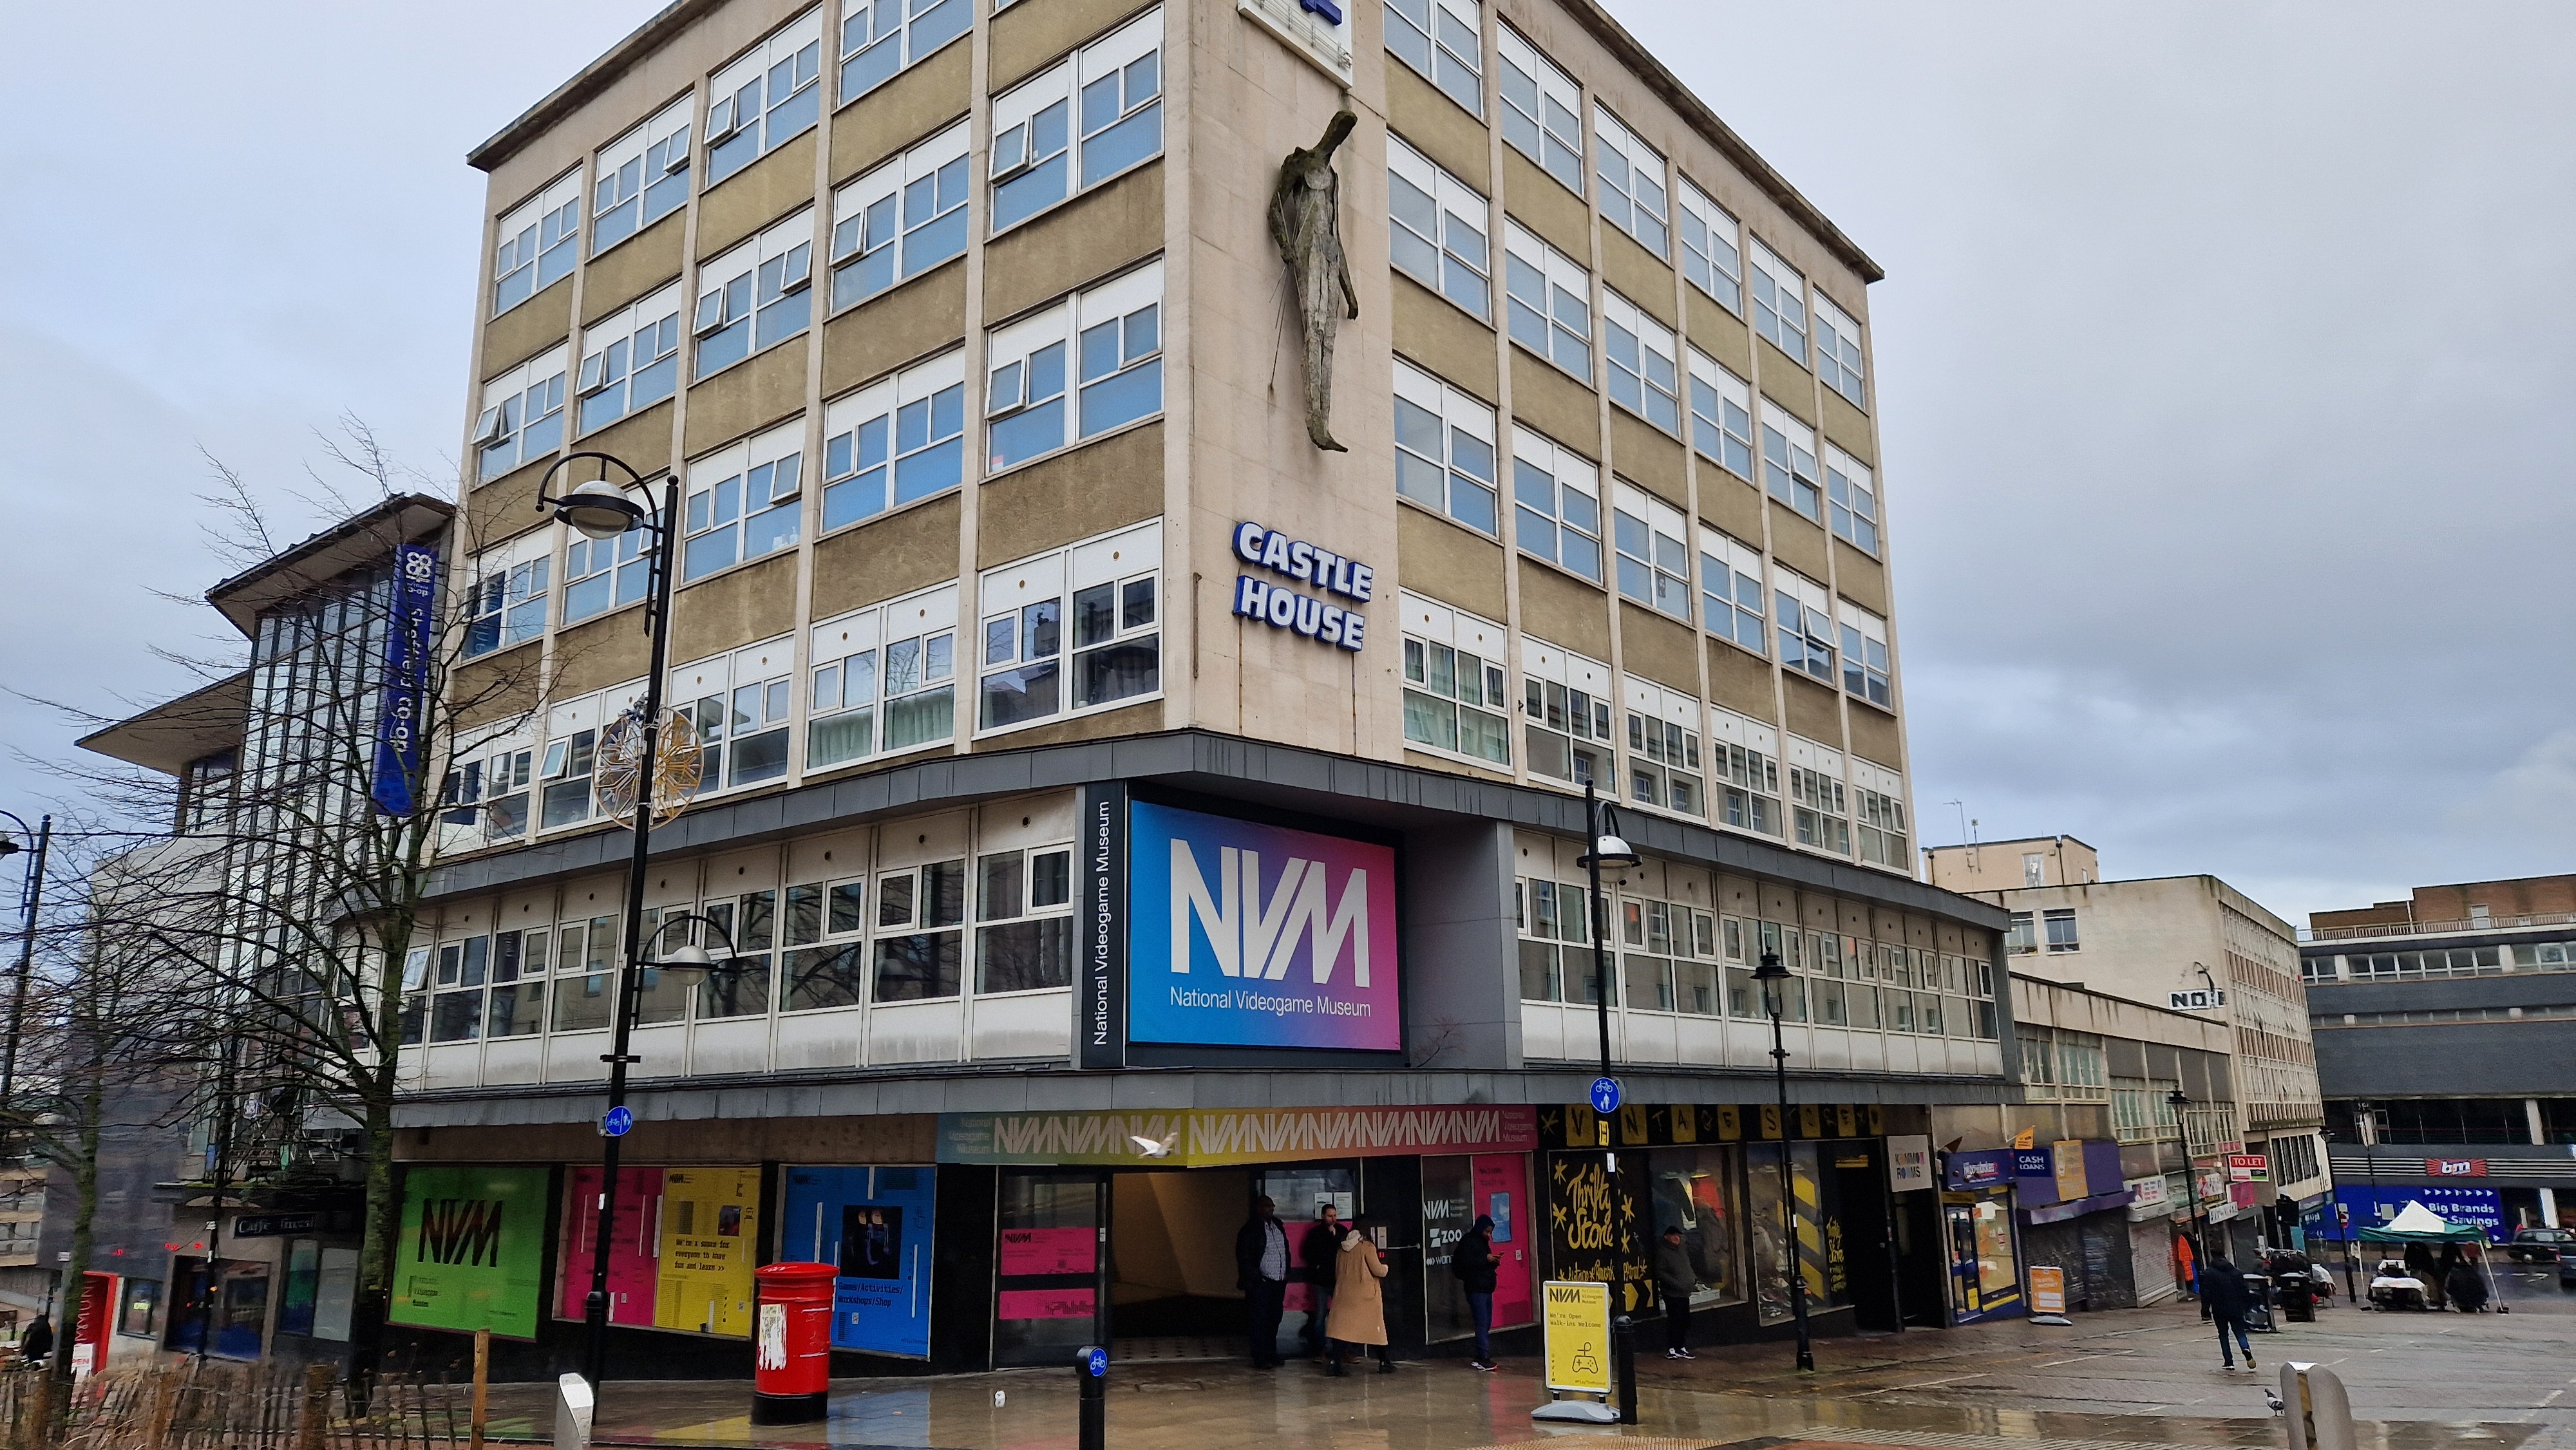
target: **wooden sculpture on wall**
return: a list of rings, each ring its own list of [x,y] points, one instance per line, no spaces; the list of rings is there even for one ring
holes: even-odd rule
[[[1330,435],[1330,415],[1333,353],[1340,322],[1360,316],[1339,231],[1339,183],[1331,159],[1356,125],[1357,117],[1348,109],[1337,112],[1316,145],[1290,152],[1282,166],[1268,212],[1272,234],[1290,274],[1304,341],[1303,366],[1308,434],[1315,447],[1329,451],[1348,451]]]

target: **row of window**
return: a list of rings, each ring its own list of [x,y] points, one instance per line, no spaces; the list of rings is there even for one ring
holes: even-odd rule
[[[1497,23],[1497,89],[1504,140],[1577,196],[1596,200],[1603,218],[1660,258],[1674,262],[1673,235],[1680,234],[1679,268],[1695,287],[1739,317],[1744,313],[1744,269],[1751,261],[1755,330],[1856,405],[1867,406],[1859,325],[1819,291],[1810,302],[1806,278],[1760,242],[1743,236],[1739,222],[1597,101],[1592,106],[1592,188],[1587,192],[1582,86],[1509,25]],[[1385,44],[1390,53],[1431,81],[1470,114],[1485,117],[1482,14],[1478,0],[1386,0]],[[1405,147],[1406,159],[1390,166],[1412,189],[1397,184],[1391,209],[1406,226],[1409,201],[1424,218],[1431,210],[1418,204],[1435,189],[1403,174],[1428,165]],[[1487,276],[1481,239],[1488,234],[1486,200],[1447,177],[1463,198],[1454,212],[1477,236],[1472,271]],[[1489,317],[1483,306],[1427,275],[1425,280],[1480,317]],[[1528,296],[1533,319],[1554,316],[1535,288]],[[1441,246],[1448,239],[1415,225],[1415,236]],[[1533,347],[1541,356],[1558,357],[1551,345]],[[1399,267],[1407,241],[1398,237]]]
[[[2007,943],[2007,951],[2014,954],[2035,954],[2041,952],[2043,936],[2047,953],[2070,953],[2081,950],[2075,911],[2071,908],[2043,909],[2035,925],[2033,912],[2015,912],[2011,914]]]

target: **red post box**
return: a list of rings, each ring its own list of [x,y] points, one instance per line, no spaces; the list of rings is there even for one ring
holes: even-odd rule
[[[753,1424],[785,1424],[818,1421],[827,1418],[831,1325],[837,1269],[831,1264],[790,1262],[767,1265],[756,1269],[755,1348],[755,1394],[750,1418]]]

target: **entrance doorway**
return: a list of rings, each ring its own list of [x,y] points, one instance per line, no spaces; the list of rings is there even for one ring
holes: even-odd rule
[[[1118,1341],[1241,1339],[1245,1323],[1244,1294],[1238,1287],[1233,1241],[1249,1215],[1255,1174],[1245,1169],[1210,1168],[1116,1173],[1111,1177],[1110,1310],[1113,1334]],[[1175,1357],[1147,1352],[1141,1357]]]

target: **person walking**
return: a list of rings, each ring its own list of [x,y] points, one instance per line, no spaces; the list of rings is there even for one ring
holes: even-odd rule
[[[1327,1348],[1326,1325],[1338,1273],[1338,1258],[1344,1231],[1335,1206],[1328,1201],[1319,1206],[1317,1220],[1306,1229],[1299,1247],[1299,1257],[1312,1300],[1300,1333],[1312,1357],[1324,1358]]]
[[[1686,1360],[1696,1358],[1687,1347],[1690,1301],[1697,1286],[1697,1274],[1685,1247],[1684,1230],[1677,1222],[1666,1226],[1651,1256],[1652,1277],[1663,1303],[1667,1334],[1667,1359]]]
[[[1327,1374],[1343,1377],[1342,1347],[1375,1347],[1381,1374],[1394,1372],[1383,1310],[1382,1285],[1388,1270],[1363,1220],[1354,1220],[1338,1251],[1335,1291],[1328,1321]]]
[[[24,1367],[40,1370],[50,1356],[54,1346],[55,1335],[47,1316],[41,1311],[22,1334],[19,1344],[19,1351]]]
[[[2460,1313],[2483,1313],[2489,1300],[2488,1288],[2474,1260],[2464,1256],[2455,1262],[2446,1276],[2445,1287],[2451,1306]]]
[[[1490,1239],[1495,1224],[1490,1216],[1480,1215],[1454,1247],[1450,1261],[1451,1273],[1457,1279],[1469,1306],[1474,1329],[1475,1353],[1470,1366],[1490,1373],[1498,1368],[1492,1357],[1490,1341],[1500,1258]]]
[[[1255,1199],[1253,1217],[1239,1230],[1234,1250],[1240,1287],[1247,1299],[1251,1363],[1257,1369],[1274,1369],[1283,1362],[1277,1346],[1291,1261],[1287,1232],[1277,1219],[1273,1200],[1266,1196]]]
[[[2231,1371],[2235,1368],[2229,1338],[2233,1334],[2236,1348],[2242,1348],[2248,1370],[2256,1368],[2245,1319],[2250,1300],[2249,1292],[2241,1274],[2227,1257],[2213,1254],[2202,1267],[2202,1304],[2217,1328],[2222,1352],[2222,1368]]]

